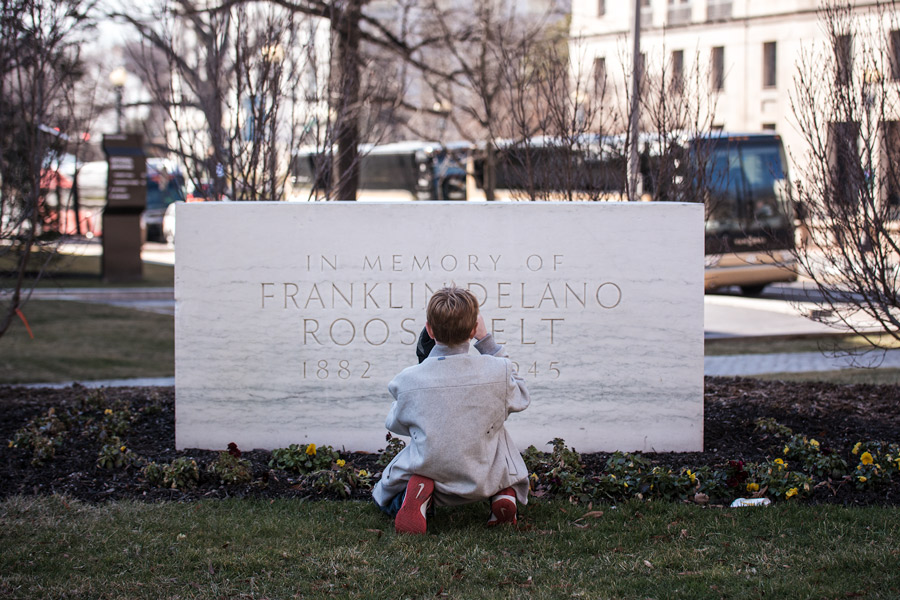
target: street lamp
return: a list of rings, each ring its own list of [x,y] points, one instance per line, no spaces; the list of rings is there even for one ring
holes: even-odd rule
[[[114,88],[116,96],[116,112],[117,126],[116,133],[122,134],[123,124],[123,92],[128,76],[128,72],[123,66],[119,66],[109,74],[109,80]]]
[[[439,134],[439,141],[442,141],[446,128],[448,116],[452,110],[452,106],[447,100],[441,100],[433,102],[432,112],[440,117]]]

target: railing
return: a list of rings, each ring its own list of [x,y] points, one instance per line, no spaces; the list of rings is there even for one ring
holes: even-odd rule
[[[707,0],[707,21],[718,21],[727,20],[732,17],[732,0]]]

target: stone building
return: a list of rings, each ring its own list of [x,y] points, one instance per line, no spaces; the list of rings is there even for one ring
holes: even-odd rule
[[[802,168],[807,147],[791,104],[796,95],[795,80],[804,61],[803,76],[842,91],[859,107],[853,123],[835,123],[827,116],[829,144],[849,131],[867,130],[867,117],[871,124],[881,161],[893,160],[898,146],[896,100],[891,100],[888,110],[881,110],[883,94],[896,94],[896,82],[900,82],[900,20],[897,9],[867,1],[851,2],[836,37],[829,34],[820,10],[827,4],[821,0],[635,0],[640,2],[641,51],[646,73],[665,71],[671,79],[698,68],[715,109],[711,128],[742,132],[773,130],[781,134],[792,163]],[[635,11],[634,3],[603,0],[572,0],[571,41],[582,50],[571,55],[583,57],[595,77],[606,78],[605,98],[623,98],[631,68],[632,28]]]

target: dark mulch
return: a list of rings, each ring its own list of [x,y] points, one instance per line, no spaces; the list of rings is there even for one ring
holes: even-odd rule
[[[731,460],[758,462],[777,456],[782,443],[769,435],[755,430],[755,420],[767,416],[840,452],[851,466],[858,460],[849,453],[855,442],[869,440],[900,442],[900,386],[888,386],[771,382],[737,378],[706,378],[704,453],[645,454],[654,462],[673,467],[727,464]],[[190,500],[229,497],[306,497],[310,495],[290,474],[268,468],[269,452],[262,451],[244,452],[243,457],[252,461],[255,483],[226,487],[210,476],[203,476],[199,488],[189,491],[162,489],[149,485],[136,469],[117,471],[98,468],[96,462],[101,440],[71,433],[53,460],[41,467],[31,466],[31,452],[4,444],[0,461],[0,499],[15,494],[62,494],[88,501],[127,499],[154,500]],[[176,451],[174,444],[174,390],[170,388],[112,388],[105,391],[107,399],[129,403],[137,418],[122,440],[137,455],[159,462],[168,462],[181,455],[195,458],[201,465],[212,462],[218,453],[199,450]],[[17,430],[32,418],[52,408],[75,407],[88,391],[78,386],[59,390],[45,389],[0,388],[0,440],[11,440]],[[900,477],[894,477],[894,484],[874,490],[858,490],[847,482],[816,488],[809,501],[851,505],[900,504]],[[377,455],[355,453],[345,457],[356,466],[378,474]],[[608,454],[588,454],[582,456],[588,473],[600,473]]]

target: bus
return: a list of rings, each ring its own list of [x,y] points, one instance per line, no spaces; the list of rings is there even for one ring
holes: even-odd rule
[[[460,142],[443,145],[436,143],[414,141],[372,146],[363,144],[359,149],[360,179],[357,201],[466,200],[466,178],[465,161],[470,152],[469,144]],[[306,148],[295,153],[291,158],[289,200],[296,201],[307,201],[327,198],[331,178],[333,154],[329,155],[318,148]]]
[[[736,285],[744,295],[757,296],[771,283],[797,280],[795,251],[794,210],[790,190],[787,164],[781,138],[775,133],[739,133],[713,132],[705,135],[689,137],[670,136],[665,139],[647,134],[639,139],[640,196],[645,201],[703,201],[706,207],[705,230],[705,289],[709,292]],[[566,144],[547,137],[516,144],[499,143],[494,178],[496,200],[555,200],[622,201],[627,197],[627,162],[624,136],[569,140]],[[467,187],[467,198],[484,200],[485,157],[483,151],[475,157]]]
[[[702,136],[661,138],[645,134],[640,141],[640,168],[643,200],[704,202],[706,206],[705,233],[705,290],[710,291],[737,285],[744,295],[757,296],[770,283],[796,280],[793,212],[786,161],[781,137],[773,133],[737,133],[715,132]],[[622,201],[625,197],[627,164],[624,136],[594,136],[563,143],[548,137],[496,144],[494,159],[494,199],[500,201]],[[485,148],[467,143],[404,142],[361,148],[359,201],[417,201],[438,200],[485,201],[486,158]],[[291,159],[291,200],[316,200],[328,196],[324,192],[332,170],[328,156],[314,149],[296,153]]]
[[[780,136],[773,134],[713,134],[694,141],[705,146],[708,191],[706,196],[705,249],[707,260],[705,283],[707,290],[737,285],[745,295],[759,295],[769,283],[797,280],[797,267],[795,255],[794,209],[791,197],[787,165]]]

